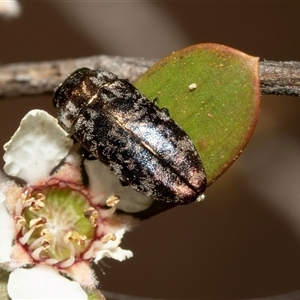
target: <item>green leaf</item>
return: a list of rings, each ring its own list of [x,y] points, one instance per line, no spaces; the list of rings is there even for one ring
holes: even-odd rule
[[[183,128],[192,140],[200,155],[206,172],[209,185],[221,175],[238,157],[249,140],[256,124],[259,112],[260,97],[259,84],[258,59],[226,46],[215,44],[198,44],[173,53],[153,66],[134,85],[149,99],[158,99],[157,106],[168,109],[171,117]]]
[[[2,269],[0,269],[0,299],[4,300],[8,300],[10,299],[7,293],[7,286],[9,275],[10,273]]]
[[[100,290],[95,289],[91,291],[90,291],[86,294],[88,294],[88,300],[106,300],[105,296],[100,292]]]

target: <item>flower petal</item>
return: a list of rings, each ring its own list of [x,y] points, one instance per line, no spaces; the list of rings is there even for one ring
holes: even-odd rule
[[[125,250],[119,247],[112,251],[108,250],[102,250],[98,251],[96,256],[95,261],[96,262],[100,260],[105,257],[113,258],[114,259],[120,261],[120,262],[124,260],[132,257],[133,255],[132,251],[128,250]]]
[[[105,257],[109,257],[117,260],[122,261],[133,256],[133,253],[129,250],[125,250],[119,247],[119,245],[123,236],[125,232],[125,231],[124,227],[115,233],[115,238],[114,240],[110,240],[102,245],[101,250],[96,252],[95,262],[97,262],[103,258]]]
[[[2,16],[4,18],[16,18],[20,16],[21,12],[21,8],[19,3],[15,0],[11,0],[9,1],[0,1],[0,16]]]
[[[118,178],[108,167],[97,160],[85,160],[84,163],[89,179],[89,188],[90,192],[94,198],[93,201],[94,204],[105,204],[105,202],[112,193],[119,196],[121,200],[117,205],[117,208],[126,212],[138,212],[146,209],[152,204],[153,200],[135,191],[129,186],[122,186]]]
[[[6,152],[4,156],[5,163],[4,167],[4,171],[9,175],[21,178],[28,183],[35,183],[49,176],[50,172],[55,168],[68,153],[73,143],[66,132],[58,125],[57,120],[44,111],[40,110],[31,110],[22,120],[19,127],[9,142],[4,145],[4,149]]]
[[[10,274],[7,288],[9,296],[12,300],[23,299],[88,299],[87,294],[84,292],[79,283],[70,280],[62,276],[53,268],[48,266],[39,265],[29,269],[25,269],[21,268],[14,271]]]
[[[12,243],[14,236],[15,232],[15,228],[14,221],[12,217],[8,212],[5,203],[5,196],[1,191],[0,194],[0,234],[1,238],[0,257],[0,264],[3,263],[9,262],[11,260],[12,248]]]

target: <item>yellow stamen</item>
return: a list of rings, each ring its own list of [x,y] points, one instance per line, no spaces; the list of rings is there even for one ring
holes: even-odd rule
[[[35,219],[30,220],[29,227],[30,228],[32,228],[34,226],[36,228],[43,226],[47,223],[47,219],[44,217],[40,217]]]
[[[14,217],[16,224],[16,229],[18,233],[21,229],[22,228],[26,225],[26,221],[24,217],[19,215]]]
[[[15,218],[14,218],[16,222],[16,224],[20,226],[24,226],[26,223],[26,221],[24,217],[19,215],[20,216],[15,216]]]
[[[48,244],[47,250],[49,248],[51,240],[53,239],[53,235],[50,232],[50,231],[44,228],[41,232],[40,234],[41,236],[33,241],[31,245],[30,246],[31,249],[35,249],[36,246],[41,244],[42,246],[46,246],[44,245]],[[46,248],[43,249],[46,250]]]
[[[91,223],[92,223],[94,227],[97,225],[97,221],[99,217],[99,213],[98,212],[95,208],[92,207],[88,208],[88,209],[84,211],[84,216],[89,219]]]
[[[116,204],[120,201],[120,197],[116,195],[112,194],[113,195],[110,195],[108,199],[106,201],[106,205],[109,207],[114,207],[112,206],[118,205]]]
[[[28,209],[31,211],[36,212],[42,209],[45,205],[45,199],[46,199],[44,195],[42,193],[38,193],[33,201],[32,200],[31,207]]]
[[[85,239],[86,241],[87,237],[79,234],[78,232],[74,231],[69,231],[64,237],[63,239],[65,243],[68,243],[73,241],[77,243],[77,245],[82,246],[85,244]]]
[[[111,240],[114,241],[116,240],[116,238],[115,234],[111,233],[109,233],[105,235],[102,239],[102,240],[104,244]]]

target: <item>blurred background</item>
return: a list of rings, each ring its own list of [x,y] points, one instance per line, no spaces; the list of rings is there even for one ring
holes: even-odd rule
[[[140,227],[125,236],[121,247],[134,251],[134,257],[121,263],[108,259],[97,267],[102,290],[137,296],[171,299],[244,299],[266,297],[300,290],[300,127],[298,122],[300,114],[300,100],[296,98],[268,96],[262,98],[262,109],[258,124],[250,143],[232,167],[207,190],[205,200],[198,204],[177,207],[143,222]],[[22,15],[16,20],[0,20],[0,32],[1,36],[0,59],[1,64],[71,58],[101,54],[154,58],[161,58],[177,50],[196,43],[212,42],[227,45],[263,59],[274,60],[300,60],[299,20],[300,2],[294,1],[181,1],[173,2],[101,1],[63,2],[21,1]],[[22,117],[31,109],[37,108],[44,109],[55,115],[50,96],[15,99],[0,99],[0,144],[4,144],[16,130]]]

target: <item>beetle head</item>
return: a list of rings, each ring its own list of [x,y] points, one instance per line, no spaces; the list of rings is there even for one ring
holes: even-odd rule
[[[57,118],[63,129],[72,135],[72,126],[78,117],[80,111],[94,99],[100,88],[114,81],[117,77],[111,72],[91,70],[87,68],[82,68],[73,72],[54,92],[53,104],[57,108],[58,112]]]

